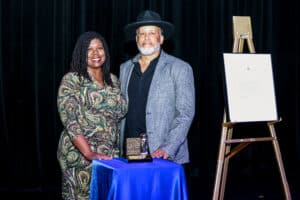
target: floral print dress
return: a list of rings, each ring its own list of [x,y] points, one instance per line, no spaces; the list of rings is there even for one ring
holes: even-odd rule
[[[84,135],[93,151],[115,157],[119,157],[119,147],[120,121],[127,111],[127,103],[121,94],[119,81],[116,76],[111,74],[112,81],[114,87],[106,85],[101,87],[96,80],[91,76],[92,82],[82,77],[73,72],[68,72],[63,78],[59,88],[57,101],[58,105],[58,109],[64,128],[59,141],[57,156],[62,172],[62,197],[65,199],[88,199],[89,197],[91,174],[91,161],[87,160],[77,149],[71,141],[77,136]]]

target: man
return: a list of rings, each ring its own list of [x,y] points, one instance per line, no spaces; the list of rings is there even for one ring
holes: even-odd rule
[[[121,88],[128,101],[128,112],[122,125],[121,136],[121,142],[123,146],[125,138],[130,137],[139,137],[140,133],[146,133],[148,138],[149,148],[152,158],[161,158],[168,159],[181,164],[189,163],[189,157],[187,135],[194,116],[195,108],[195,96],[194,81],[192,69],[189,64],[164,52],[161,48],[165,38],[170,37],[173,31],[173,25],[168,22],[161,20],[159,14],[149,10],[147,10],[140,13],[136,22],[129,24],[125,27],[125,31],[128,37],[135,38],[140,53],[133,58],[122,64],[120,68],[120,74]]]

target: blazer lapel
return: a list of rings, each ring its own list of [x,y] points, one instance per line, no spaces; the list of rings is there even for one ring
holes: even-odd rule
[[[167,63],[166,56],[165,58],[165,54],[162,50],[161,53],[161,54],[156,67],[155,70],[152,80],[148,95],[148,99],[147,102],[149,102],[152,100],[152,97],[154,93],[154,91],[158,91],[159,84],[162,77],[161,75],[164,73],[162,73],[164,69],[164,68]],[[148,106],[149,103],[147,103]]]

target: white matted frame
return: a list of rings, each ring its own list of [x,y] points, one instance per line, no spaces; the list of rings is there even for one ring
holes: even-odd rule
[[[274,86],[273,74],[271,58],[270,54],[249,54],[223,53],[226,94],[226,101],[227,117],[228,121],[235,123],[240,122],[248,122],[271,121],[278,120],[275,91]]]

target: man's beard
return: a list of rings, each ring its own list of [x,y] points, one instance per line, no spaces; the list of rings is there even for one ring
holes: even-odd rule
[[[160,50],[160,46],[161,48],[160,44],[157,44],[156,46],[149,48],[143,48],[138,45],[137,46],[139,50],[142,55],[150,55]]]

